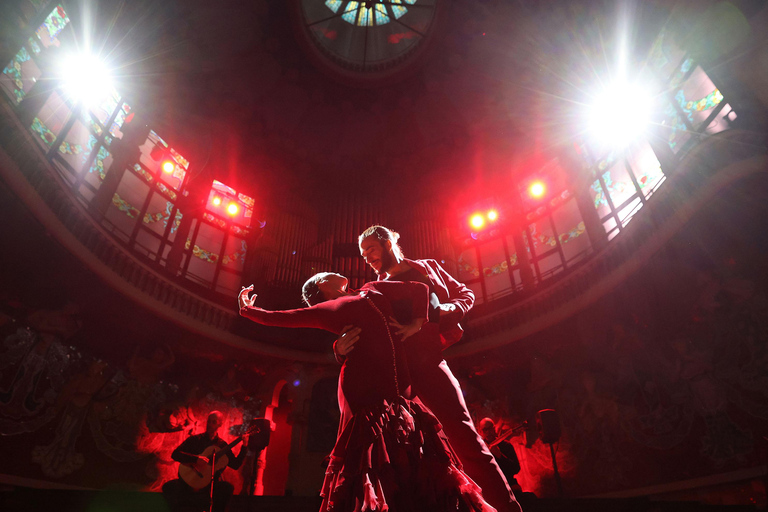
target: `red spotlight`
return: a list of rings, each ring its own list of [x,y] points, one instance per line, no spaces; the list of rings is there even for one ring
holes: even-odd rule
[[[488,220],[492,222],[498,219],[498,214],[496,210],[490,210],[487,214],[487,216]]]
[[[163,162],[162,167],[162,168],[164,172],[169,174],[173,173],[175,169],[175,165],[172,161],[168,160],[167,160]]]
[[[239,209],[237,204],[233,202],[234,203],[230,203],[227,207],[227,212],[231,215],[235,215],[238,213]]]
[[[475,214],[471,216],[470,220],[470,224],[473,228],[478,229],[482,228],[485,222],[483,216],[480,214]]]
[[[530,185],[529,190],[530,195],[535,198],[541,198],[545,194],[546,190],[544,183],[540,181],[536,181]]]

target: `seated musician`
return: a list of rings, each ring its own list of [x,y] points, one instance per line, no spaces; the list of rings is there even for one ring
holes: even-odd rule
[[[514,476],[521,471],[521,466],[513,445],[507,441],[498,438],[495,425],[491,418],[482,418],[477,425],[477,429],[483,439],[491,452],[513,491],[518,492],[523,491]]]
[[[211,452],[215,451],[215,461],[216,471],[213,477],[213,510],[223,512],[234,490],[232,483],[220,480],[220,476],[227,467],[237,470],[242,464],[247,451],[243,445],[236,458],[227,444],[217,433],[225,421],[223,414],[218,411],[212,411],[208,417],[205,433],[190,436],[174,450],[171,457],[180,464],[179,477],[164,484],[162,490],[172,510],[208,510],[210,502],[212,477]]]

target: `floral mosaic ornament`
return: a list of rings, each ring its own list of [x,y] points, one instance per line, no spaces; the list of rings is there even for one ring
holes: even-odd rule
[[[43,142],[49,147],[55,142],[56,136],[39,118],[35,117],[30,128],[34,133],[38,135]]]
[[[119,194],[115,193],[112,199],[112,204],[117,207],[119,211],[123,212],[131,218],[136,218],[140,214],[139,210],[131,205],[119,196]]]
[[[196,257],[206,262],[211,263],[217,263],[219,256],[218,254],[201,249],[198,245],[194,245],[192,253]],[[191,245],[191,240],[188,238],[185,244],[185,249],[189,249]]]
[[[483,275],[488,277],[506,272],[509,270],[509,266],[506,260],[493,266],[483,268]],[[460,256],[457,263],[460,271],[468,273],[476,277],[480,276],[480,269],[463,260],[463,256]],[[510,262],[512,266],[515,266],[518,262],[516,253],[510,256]]]
[[[89,173],[97,172],[99,176],[102,180],[105,178],[106,174],[104,167],[104,160],[112,155],[109,152],[105,147],[101,147],[98,152],[96,157],[90,169],[89,168]]]
[[[240,240],[240,250],[236,251],[229,255],[225,255],[222,259],[222,263],[226,265],[232,262],[238,261],[242,264],[246,263],[245,262],[245,258],[247,251],[247,245],[245,240]]]
[[[7,76],[10,79],[14,86],[14,90],[13,92],[16,103],[20,103],[27,93],[24,90],[24,84],[22,80],[22,64],[30,60],[30,56],[25,47],[22,47],[20,51],[16,54],[11,62],[3,70],[3,74]]]

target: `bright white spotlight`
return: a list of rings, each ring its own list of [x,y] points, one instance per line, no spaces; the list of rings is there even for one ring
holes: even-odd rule
[[[479,229],[484,226],[485,222],[484,218],[481,214],[477,213],[477,214],[472,215],[469,220],[470,225],[475,229]]]
[[[78,102],[83,102],[87,107],[99,103],[111,93],[113,88],[112,80],[109,71],[104,63],[94,56],[86,54],[79,54],[70,56],[64,60],[62,72],[63,86],[65,92],[69,97]]]
[[[546,187],[542,181],[536,181],[531,184],[529,188],[529,192],[532,197],[536,198],[540,198],[544,195],[546,191]]]
[[[622,149],[632,142],[645,131],[648,125],[653,104],[651,94],[641,86],[623,81],[616,81],[595,98],[589,113],[588,126],[590,132],[596,143],[609,149]]]

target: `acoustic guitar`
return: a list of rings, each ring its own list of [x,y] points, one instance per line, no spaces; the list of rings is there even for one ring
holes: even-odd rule
[[[206,487],[211,483],[212,475],[211,464],[207,463],[203,471],[199,472],[192,464],[179,464],[178,477],[185,482],[196,491],[200,490]],[[243,440],[244,435],[240,436],[223,448],[216,445],[209,446],[198,455],[206,458],[210,461],[215,452],[215,468],[216,472],[224,469],[229,463],[228,457],[225,453],[230,450]],[[226,452],[219,455],[217,454],[220,452]]]

